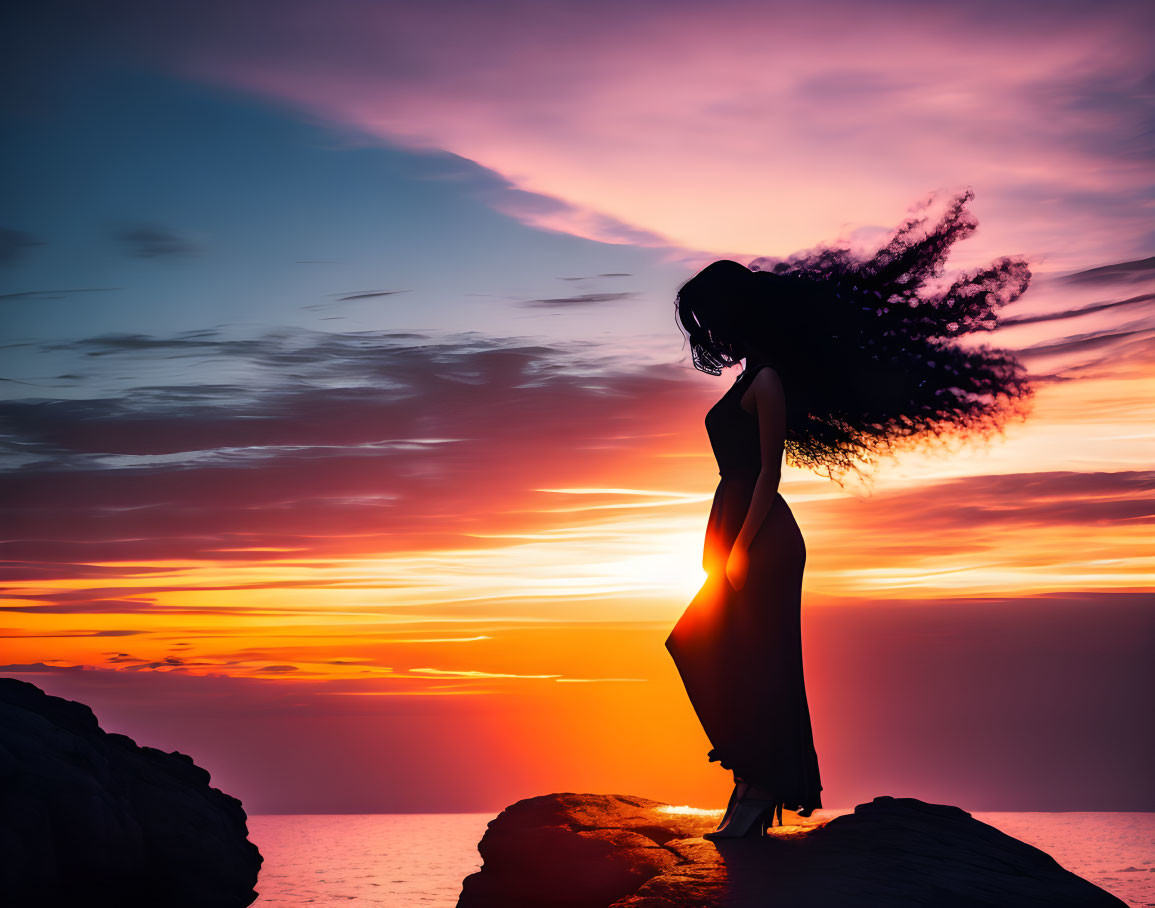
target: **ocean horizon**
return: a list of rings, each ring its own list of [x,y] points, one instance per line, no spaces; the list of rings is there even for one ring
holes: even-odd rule
[[[369,906],[434,906],[452,908],[457,902],[464,877],[482,866],[477,846],[489,822],[499,811],[483,813],[313,814],[255,814],[248,817],[249,838],[260,848],[264,861],[256,886],[259,896],[253,905],[304,906],[364,905]],[[970,811],[974,818],[1049,853],[1062,866],[1138,908],[1155,908],[1155,812],[998,812]],[[816,810],[816,816],[834,816],[852,812],[853,808]]]

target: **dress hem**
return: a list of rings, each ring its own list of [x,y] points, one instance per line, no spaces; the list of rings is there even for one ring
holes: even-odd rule
[[[785,809],[797,812],[804,816],[809,816],[815,809],[822,809],[821,796],[817,793],[823,790],[819,783],[816,791],[809,793],[805,796],[784,796],[774,800]],[[717,748],[712,748],[707,755],[709,762],[719,762],[722,768],[739,774],[734,766],[729,764],[725,758],[718,752]],[[775,786],[759,780],[755,777],[742,776],[742,780],[754,783],[757,787],[773,790]]]

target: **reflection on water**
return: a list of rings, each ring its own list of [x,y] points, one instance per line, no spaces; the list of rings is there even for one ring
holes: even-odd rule
[[[247,820],[251,839],[260,849],[265,859],[257,885],[257,906],[349,906],[454,906],[461,891],[462,879],[482,866],[476,847],[493,814],[254,815]]]
[[[480,868],[477,844],[494,814],[253,815],[247,820],[251,838],[265,858],[257,888],[260,896],[254,905],[313,906],[357,905],[362,906],[455,906],[464,877]],[[1048,852],[1063,866],[1118,896],[1132,906],[1155,906],[1155,813],[1050,813],[972,812],[975,818]],[[786,812],[780,836],[801,830],[803,821],[791,822]],[[848,810],[822,810],[814,813],[814,821],[825,821]],[[721,811],[679,806],[671,811],[721,815]]]
[[[1050,813],[1044,812],[971,812],[975,818],[1049,853],[1062,866],[1117,896],[1132,906],[1155,906],[1155,813],[1091,812]]]

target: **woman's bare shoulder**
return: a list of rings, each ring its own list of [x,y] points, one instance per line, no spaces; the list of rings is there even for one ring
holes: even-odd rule
[[[756,370],[751,385],[753,387],[760,386],[764,388],[772,388],[776,386],[780,389],[782,385],[780,375],[771,364],[761,364],[751,367]]]
[[[751,367],[757,370],[742,396],[740,404],[747,412],[756,413],[759,408],[759,403],[772,405],[780,404],[784,399],[784,391],[780,376],[773,366],[766,364]]]

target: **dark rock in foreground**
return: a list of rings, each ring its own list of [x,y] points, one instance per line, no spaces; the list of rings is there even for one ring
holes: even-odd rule
[[[263,857],[247,837],[246,815],[239,800],[209,786],[210,774],[184,754],[137,746],[128,736],[103,732],[88,705],[48,695],[31,683],[0,677],[0,899],[7,908],[35,908],[115,906],[119,908],[243,908],[256,900],[255,884]]]
[[[977,820],[960,808],[884,796],[834,819],[784,817],[786,824],[764,838],[711,842],[700,835],[716,827],[720,813],[688,812],[644,797],[557,793],[517,801],[491,821],[479,845],[483,869],[465,878],[457,908],[690,908],[784,905],[843,906],[1125,906],[1121,900],[1061,867],[1050,855]]]

